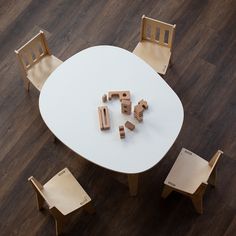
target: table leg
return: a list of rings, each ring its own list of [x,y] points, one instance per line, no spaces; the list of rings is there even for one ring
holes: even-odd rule
[[[128,180],[130,195],[132,196],[136,196],[138,191],[138,174],[128,174]]]

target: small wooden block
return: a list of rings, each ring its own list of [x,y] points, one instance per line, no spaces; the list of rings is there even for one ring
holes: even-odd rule
[[[140,122],[144,121],[143,120],[143,116],[139,116],[134,113],[134,117]]]
[[[108,100],[111,100],[113,97],[118,98],[121,100],[119,101],[126,100],[130,100],[130,92],[128,91],[109,91],[108,94]]]
[[[134,108],[134,113],[138,114],[139,115],[143,115],[144,108],[140,105],[136,105]]]
[[[98,107],[99,120],[100,128],[101,130],[105,130],[110,128],[110,121],[108,107],[106,106],[102,106]]]
[[[104,103],[107,102],[107,95],[105,93],[102,97],[102,100]]]
[[[113,98],[119,98],[120,95],[118,94],[120,94],[119,91],[112,91],[108,92],[108,100],[111,100]]]
[[[121,139],[125,138],[125,133],[124,126],[119,126],[119,131],[120,137]]]
[[[121,112],[125,114],[130,115],[131,113],[132,104],[130,100],[122,100],[121,103]]]
[[[132,131],[133,130],[135,129],[135,125],[129,121],[126,121],[125,126],[127,128]]]
[[[120,91],[119,97],[120,99],[120,101],[125,100],[130,100],[130,91]]]
[[[148,109],[148,106],[147,101],[146,101],[142,99],[142,101],[141,99],[138,103],[138,105],[141,105],[144,109]]]
[[[143,112],[144,108],[140,105],[136,105],[134,108],[134,116],[139,122],[143,121]]]

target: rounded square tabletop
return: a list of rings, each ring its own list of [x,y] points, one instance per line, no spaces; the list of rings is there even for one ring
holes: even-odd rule
[[[114,171],[125,173],[139,173],[148,170],[158,163],[164,156],[173,144],[179,133],[182,126],[184,114],[181,102],[176,94],[160,76],[146,63],[135,55],[124,49],[112,46],[94,46],[86,49],[74,55],[59,66],[49,77],[43,86],[40,94],[39,105],[41,115],[46,124],[56,137],[72,150],[86,159],[98,165]],[[113,99],[104,103],[102,101],[102,96],[110,91],[116,91],[118,90],[129,90],[131,94],[132,108],[142,99],[147,100],[149,107],[144,112],[143,122],[140,123],[136,121],[133,115],[133,110],[131,115],[126,115],[121,113],[121,107],[119,99]],[[98,106],[107,105],[108,106],[110,117],[111,127],[109,130],[101,131],[99,126],[98,111]],[[136,125],[134,132],[125,128],[126,135],[125,139],[120,139],[119,134],[119,126],[124,124],[128,120]]]

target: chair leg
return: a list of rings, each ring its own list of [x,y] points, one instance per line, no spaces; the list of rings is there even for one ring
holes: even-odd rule
[[[56,218],[58,219],[54,218],[55,220],[56,234],[57,236],[62,234],[64,225],[64,220],[61,218]]]
[[[84,209],[90,214],[94,214],[96,212],[95,208],[94,208],[92,203],[91,202],[87,203],[85,206],[84,204]]]
[[[195,193],[191,196],[190,195],[193,204],[197,212],[197,213],[202,214],[203,212],[203,196],[206,189],[207,185],[206,183],[202,183],[198,188]]]
[[[29,92],[30,87],[30,83],[28,79],[24,79],[24,86],[27,92]]]
[[[132,196],[136,196],[138,191],[138,176],[139,178],[138,174],[128,174],[128,180],[130,195]]]
[[[213,186],[215,187],[216,186],[216,182],[217,172],[215,167],[211,174],[208,180],[208,183]]]
[[[161,197],[165,199],[166,198],[172,193],[173,190],[174,189],[166,185],[164,185],[164,186]]]
[[[45,200],[44,199],[40,194],[41,193],[36,192],[37,206],[38,210],[42,210],[43,209],[43,205]]]
[[[195,195],[197,196],[193,196],[191,199],[195,209],[197,213],[202,214],[203,212],[203,196],[201,195]]]
[[[173,62],[171,57],[169,63],[168,68],[171,68],[173,66]]]

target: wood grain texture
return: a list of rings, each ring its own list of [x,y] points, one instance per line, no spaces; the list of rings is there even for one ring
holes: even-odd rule
[[[201,235],[234,235],[236,227],[236,155],[236,121],[236,68],[236,41],[235,14],[236,4],[235,0],[211,0],[207,1],[183,0],[146,0],[128,1],[104,0],[96,1],[90,0],[82,1],[66,0],[50,1],[42,0],[26,1],[0,0],[0,56],[0,177],[0,236],[29,235],[55,235],[53,218],[45,211],[38,212],[34,199],[34,194],[26,179],[33,174],[41,182],[45,182],[66,166],[74,173],[94,201],[96,215],[90,215],[84,212],[66,229],[67,235],[78,235],[85,236],[96,235],[111,236],[130,235],[134,236],[153,235],[186,235],[190,236]],[[139,41],[140,29],[140,19],[143,14],[162,21],[177,25],[173,52],[173,65],[167,72],[165,79],[178,95],[183,103],[185,114],[184,124],[180,134],[175,143],[162,161],[152,169],[139,176],[139,191],[136,198],[129,197],[127,176],[111,172],[96,166],[79,157],[59,142],[54,145],[52,135],[42,120],[38,108],[38,92],[32,88],[28,95],[24,90],[14,53],[14,50],[34,36],[40,29],[44,31],[53,54],[64,61],[77,52],[87,47],[102,44],[116,45],[131,51]],[[204,214],[199,216],[194,212],[191,202],[174,192],[164,202],[161,198],[163,183],[178,154],[183,146],[207,159],[217,149],[223,150],[225,154],[219,162],[216,188],[208,188],[203,200]]]

